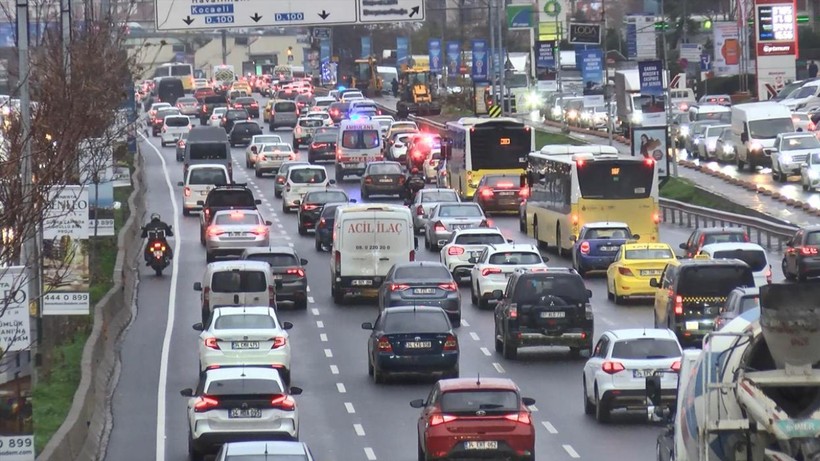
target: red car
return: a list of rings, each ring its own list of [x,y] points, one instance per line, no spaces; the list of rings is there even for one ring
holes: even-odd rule
[[[535,461],[535,431],[529,407],[536,402],[533,398],[521,397],[519,388],[512,380],[503,378],[458,378],[441,380],[436,383],[427,400],[418,399],[410,402],[411,407],[423,409],[418,421],[418,460],[432,460],[458,458],[490,458]]]

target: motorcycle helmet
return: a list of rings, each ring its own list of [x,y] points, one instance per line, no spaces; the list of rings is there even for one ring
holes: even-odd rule
[[[152,213],[150,217],[150,220],[153,221],[161,221],[161,216],[157,213]]]

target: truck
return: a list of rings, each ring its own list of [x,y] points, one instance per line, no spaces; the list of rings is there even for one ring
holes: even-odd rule
[[[721,329],[706,336],[702,352],[685,351],[680,370],[676,408],[661,407],[660,375],[646,378],[649,420],[668,420],[669,426],[657,439],[657,460],[685,461],[812,461],[820,459],[820,336],[820,281],[797,284],[778,283],[763,286],[760,290],[760,307],[747,311],[728,323]]]
[[[641,91],[639,71],[638,69],[617,70],[614,75],[615,96],[617,112],[616,113],[616,129],[620,129],[626,136],[630,136],[631,127],[642,126],[643,120],[643,113],[642,106],[650,100],[652,96],[642,96]],[[656,102],[663,104],[666,109],[666,100],[665,95],[660,97],[656,97]],[[663,76],[663,82],[665,89],[668,81],[668,76],[666,71]]]
[[[223,93],[227,92],[231,86],[237,79],[237,76],[234,65],[214,65],[212,68],[212,78],[214,82],[215,89]]]

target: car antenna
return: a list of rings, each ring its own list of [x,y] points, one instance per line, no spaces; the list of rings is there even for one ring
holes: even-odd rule
[[[646,336],[646,329],[644,326],[643,332],[643,336]]]
[[[481,385],[480,376],[480,372],[479,374],[478,372],[477,377],[476,385],[479,386]]]

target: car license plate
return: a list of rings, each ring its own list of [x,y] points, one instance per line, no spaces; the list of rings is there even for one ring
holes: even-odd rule
[[[277,280],[279,280],[283,279],[283,275],[281,274],[272,274],[272,279]]]
[[[259,349],[260,345],[258,341],[236,341],[232,343],[232,349],[238,350]]]
[[[651,270],[640,270],[640,275],[645,276],[655,276],[659,275],[663,271],[659,270],[653,270],[649,269]]]
[[[244,233],[242,232],[230,232],[229,235],[231,237],[243,237],[244,235]]]
[[[432,347],[432,343],[429,341],[416,341],[414,342],[406,342],[405,344],[405,348],[410,349],[428,349]]]
[[[689,321],[685,322],[685,329],[688,330],[698,330],[699,328],[699,322],[695,321]]]
[[[232,408],[229,413],[229,418],[261,418],[262,414],[260,409],[252,409]]]
[[[209,191],[207,190],[205,191],[201,191],[200,194],[201,196],[206,197],[208,195]]]
[[[565,318],[566,314],[564,311],[545,311],[540,314],[541,318]]]
[[[470,253],[470,258],[477,258],[480,256],[481,252],[482,251],[473,251],[471,252]]]
[[[414,289],[414,294],[433,294],[437,291],[436,290],[432,288],[418,288]]]
[[[381,183],[389,183],[393,182],[392,179],[386,178],[378,180]]]
[[[354,280],[350,283],[354,286],[369,286],[373,285],[373,280]]]
[[[637,370],[633,370],[633,377],[636,378],[644,378],[648,377],[653,376],[656,370],[652,369],[635,369]]]
[[[498,447],[498,441],[465,441],[465,450],[496,450]]]
[[[620,248],[617,246],[601,246],[600,249],[601,251],[606,252],[614,252],[618,250]]]
[[[504,191],[502,192],[498,192],[498,195],[501,196],[513,196],[515,195],[515,191]]]

